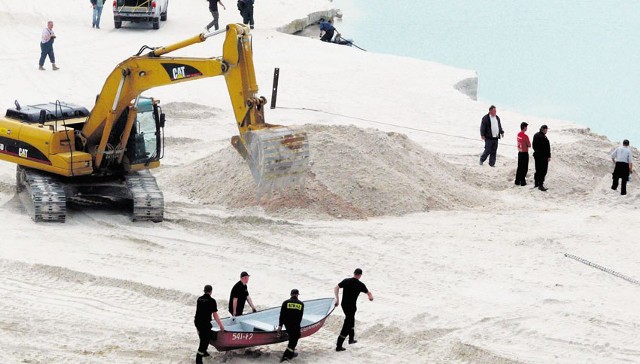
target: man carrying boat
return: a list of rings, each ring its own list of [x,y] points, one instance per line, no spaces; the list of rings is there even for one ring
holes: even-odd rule
[[[343,289],[342,303],[341,307],[345,315],[344,323],[337,341],[336,351],[345,351],[343,344],[347,336],[349,337],[349,344],[354,344],[358,341],[355,339],[355,314],[357,310],[356,302],[358,297],[361,292],[367,294],[370,301],[374,299],[372,294],[367,288],[365,284],[360,281],[363,271],[358,267],[354,272],[354,276],[351,278],[347,278],[340,282],[334,289],[335,297],[335,306],[340,305],[339,294],[339,289]]]
[[[301,323],[304,311],[304,303],[298,299],[299,292],[298,289],[292,289],[290,294],[291,298],[283,302],[280,312],[278,330],[277,328],[278,335],[281,335],[282,326],[285,325],[289,338],[288,346],[287,347],[280,362],[291,359],[298,356],[295,350],[298,341],[301,335]]]
[[[204,295],[198,298],[196,313],[194,319],[194,323],[196,327],[200,341],[196,358],[196,364],[203,364],[202,358],[210,355],[207,350],[212,334],[212,330],[211,318],[213,316],[221,331],[224,331],[224,327],[217,313],[217,304],[216,300],[212,298],[212,285],[204,285]]]
[[[248,302],[251,308],[252,308],[252,312],[256,312],[256,309],[249,294],[247,285],[249,280],[250,275],[246,271],[242,271],[240,275],[240,280],[233,287],[230,294],[229,303],[229,311],[232,316],[241,316],[243,313],[245,302]]]

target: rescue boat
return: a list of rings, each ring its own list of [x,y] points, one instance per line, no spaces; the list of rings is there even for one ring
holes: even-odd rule
[[[235,317],[228,317],[220,319],[226,329],[222,332],[214,320],[212,324],[214,333],[210,342],[218,351],[224,351],[271,344],[288,341],[288,336],[285,325],[279,335],[277,331],[279,320],[280,306]],[[304,301],[304,311],[301,323],[301,338],[307,337],[319,331],[324,324],[327,318],[335,309],[334,298],[323,298]]]

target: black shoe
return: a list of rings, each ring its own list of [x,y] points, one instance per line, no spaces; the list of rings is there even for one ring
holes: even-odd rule
[[[204,357],[208,357],[211,355],[207,352],[206,352],[201,356]]]
[[[298,354],[299,353],[295,352],[292,354],[292,358],[294,358],[298,356]]]
[[[521,182],[520,186],[526,186],[527,184],[527,183],[523,181],[524,182]]]
[[[547,188],[542,185],[540,187],[539,185],[539,190],[545,192],[549,189]]]
[[[514,183],[516,185],[520,185],[521,183],[521,182],[516,180]]]
[[[334,349],[338,352],[345,351],[347,350],[343,347],[336,347],[336,349]]]
[[[281,363],[285,361],[289,361],[290,359],[288,357],[284,357],[280,360],[280,364]]]
[[[358,341],[354,339],[355,340],[349,340],[348,344],[349,343],[350,344],[354,344],[358,342]]]
[[[611,189],[615,191],[616,189],[617,191],[617,187],[613,187],[612,185]]]

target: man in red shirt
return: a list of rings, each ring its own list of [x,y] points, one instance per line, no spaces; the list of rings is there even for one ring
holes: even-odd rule
[[[518,165],[516,173],[515,182],[516,185],[522,186],[526,186],[526,175],[528,171],[529,155],[528,150],[531,146],[530,139],[526,134],[528,123],[522,122],[520,126],[521,130],[517,136],[518,160]]]

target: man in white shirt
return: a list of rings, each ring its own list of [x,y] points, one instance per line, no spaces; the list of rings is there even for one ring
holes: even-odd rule
[[[618,186],[618,179],[622,179],[621,186],[621,195],[626,195],[626,185],[633,168],[632,155],[629,146],[629,141],[625,139],[622,146],[619,147],[614,150],[611,155],[612,161],[616,164],[613,173],[613,179],[612,190],[616,190]]]
[[[48,55],[52,64],[52,68],[54,71],[59,69],[55,63],[55,57],[53,47],[53,43],[56,37],[53,31],[53,25],[54,25],[52,21],[48,21],[47,27],[43,29],[41,39],[40,45],[41,49],[41,54],[39,62],[39,70],[45,70],[44,65],[45,60]]]
[[[484,161],[489,157],[489,166],[494,167],[495,165],[499,138],[505,134],[501,126],[500,118],[496,115],[497,111],[495,106],[491,105],[489,109],[489,113],[483,117],[481,121],[480,132],[481,138],[485,143],[485,148],[483,154],[481,155],[479,164],[483,165]]]

